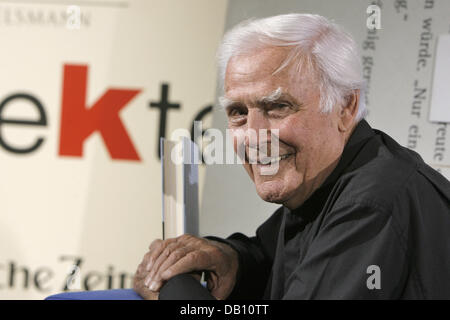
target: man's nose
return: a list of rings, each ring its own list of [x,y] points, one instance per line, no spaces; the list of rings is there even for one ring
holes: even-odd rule
[[[257,147],[260,139],[267,140],[267,135],[270,135],[270,124],[264,114],[261,110],[255,109],[257,110],[252,110],[248,113],[247,118],[247,125],[246,144],[251,147]],[[265,137],[261,137],[262,134],[265,134]]]
[[[256,108],[254,109],[249,111],[247,117],[247,125],[248,129],[252,129],[256,131],[257,133],[260,129],[264,129],[268,130],[269,128],[269,124],[268,120],[264,114],[265,113],[261,110]]]

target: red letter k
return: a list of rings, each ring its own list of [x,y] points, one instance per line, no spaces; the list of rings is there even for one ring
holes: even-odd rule
[[[66,156],[74,156],[81,157],[83,154],[83,142],[94,132],[98,130],[110,154],[113,159],[140,160],[131,140],[119,116],[119,111],[126,106],[129,101],[141,91],[139,90],[115,89],[109,89],[96,101],[92,107],[86,107],[87,75],[87,66],[83,65],[64,65],[64,72],[62,102],[62,107],[59,154]]]

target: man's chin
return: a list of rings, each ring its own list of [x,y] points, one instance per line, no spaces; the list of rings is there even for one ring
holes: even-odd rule
[[[256,185],[256,189],[257,193],[262,200],[273,203],[282,204],[288,200],[290,195],[285,189],[279,182],[269,181],[271,182],[266,182],[260,183]]]

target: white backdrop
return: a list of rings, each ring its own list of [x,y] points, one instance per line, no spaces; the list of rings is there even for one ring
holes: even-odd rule
[[[0,229],[0,298],[41,298],[63,290],[74,264],[80,267],[76,282],[71,285],[82,290],[128,287],[136,267],[150,242],[161,235],[161,204],[160,163],[157,157],[157,142],[160,126],[160,111],[157,106],[165,89],[172,108],[167,111],[166,135],[178,128],[190,129],[192,120],[202,110],[213,103],[216,95],[215,52],[223,31],[246,18],[293,12],[318,13],[334,20],[352,33],[360,45],[365,75],[369,83],[368,105],[370,110],[368,120],[371,125],[388,133],[401,143],[419,152],[427,162],[450,178],[449,137],[447,124],[431,124],[428,119],[437,35],[450,32],[450,2],[443,0],[380,1],[382,29],[374,32],[366,28],[366,8],[372,1],[360,0],[213,0],[142,0],[62,1],[52,3],[35,1],[0,2],[0,37],[2,44],[0,55]],[[200,234],[225,236],[237,230],[252,235],[257,227],[278,206],[261,202],[244,170],[236,165],[208,166],[204,186],[200,183],[202,202],[200,217]],[[106,93],[108,100],[115,88],[120,95],[134,91],[131,101],[116,104],[120,112],[107,111],[98,119],[85,111],[91,107],[102,109],[101,98]],[[87,83],[81,76],[72,78],[73,82],[64,82],[64,65],[73,65],[74,70],[86,70]],[[213,126],[224,129],[226,121],[223,111],[214,110]],[[63,111],[79,111],[75,123],[61,123]],[[117,137],[101,130],[105,122],[123,134]],[[33,146],[41,137],[43,142],[33,151],[23,150]],[[80,15],[68,8],[72,4],[79,5]],[[63,92],[67,92],[73,99],[63,100]],[[204,172],[205,166],[200,169],[200,182]],[[86,132],[77,132],[74,128],[84,128]],[[83,102],[83,87],[88,91]]]
[[[0,136],[3,143],[0,148],[0,298],[41,298],[63,290],[73,263],[81,268],[72,287],[82,289],[100,289],[130,287],[131,277],[151,241],[161,236],[161,174],[157,151],[161,109],[149,105],[160,102],[163,83],[168,85],[168,102],[180,105],[167,111],[166,135],[176,128],[189,128],[196,114],[214,101],[216,71],[214,58],[218,42],[223,31],[226,1],[193,0],[187,1],[163,0],[106,1],[41,1],[0,2],[0,37],[2,44],[0,55],[0,103],[4,105],[0,114]],[[87,70],[87,84],[81,76],[67,75],[67,82],[63,83],[64,65],[78,65],[72,70]],[[96,104],[104,94],[110,105],[123,106],[118,113]],[[134,97],[127,103],[120,102],[124,90],[136,90]],[[43,138],[42,144],[29,153],[17,153],[22,149],[32,147],[39,138]],[[93,107],[100,114],[99,118],[82,111]],[[62,124],[62,110],[69,113],[67,123]],[[74,8],[69,9],[69,4],[79,5],[79,16]],[[63,94],[65,90],[71,95],[64,103]],[[114,127],[114,135],[101,128]],[[120,136],[118,130],[130,138],[127,142]],[[116,97],[108,89],[120,89]],[[85,101],[82,96],[84,86],[87,92]],[[40,125],[29,125],[43,119]],[[75,132],[84,127],[87,132]],[[129,152],[130,148],[136,151],[135,155]]]

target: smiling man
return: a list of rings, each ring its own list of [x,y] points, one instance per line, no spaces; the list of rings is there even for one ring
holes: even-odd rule
[[[320,186],[336,165],[352,129],[355,124],[354,120],[357,110],[358,92],[350,93],[347,109],[337,105],[332,114],[323,112],[320,107],[319,79],[308,64],[302,60],[291,63],[295,66],[288,65],[281,70],[277,70],[289,56],[291,48],[269,47],[258,49],[250,53],[232,57],[228,63],[226,75],[225,96],[227,100],[225,107],[231,132],[237,129],[260,131],[278,129],[279,155],[283,157],[279,164],[278,172],[273,175],[261,174],[257,164],[244,163],[244,166],[254,182],[259,196],[266,201],[279,203],[291,208],[298,207]],[[247,137],[246,145],[252,145]],[[338,113],[342,109],[342,116]]]
[[[135,290],[145,298],[154,299],[164,284],[175,275],[208,271],[208,290],[217,299],[395,299],[450,298],[450,182],[424,163],[419,155],[401,146],[383,132],[371,128],[364,118],[366,112],[362,97],[364,84],[355,43],[341,28],[321,16],[304,14],[289,14],[241,23],[225,35],[220,51],[220,61],[224,86],[224,96],[221,101],[227,113],[229,130],[236,136],[235,150],[243,148],[248,161],[251,148],[256,148],[263,137],[236,139],[243,132],[266,130],[273,134],[263,142],[271,144],[275,138],[278,144],[277,171],[270,175],[262,174],[263,165],[258,157],[256,163],[244,162],[244,167],[255,185],[257,193],[263,200],[281,204],[280,208],[256,231],[256,236],[250,238],[238,232],[225,239],[187,236],[153,242],[138,269],[135,278]]]

